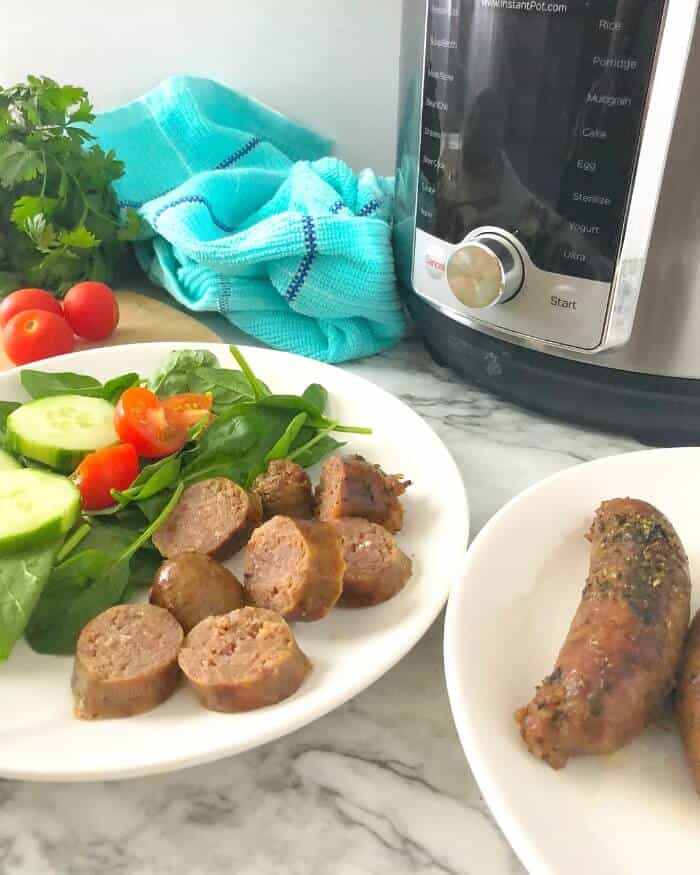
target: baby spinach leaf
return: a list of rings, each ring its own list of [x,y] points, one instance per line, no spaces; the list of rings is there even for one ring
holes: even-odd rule
[[[264,460],[267,465],[271,460],[282,459],[286,457],[307,419],[307,414],[302,412],[296,415],[291,421],[279,439],[266,455]]]
[[[150,587],[153,581],[156,571],[163,560],[159,553],[154,549],[150,549],[142,548],[133,556],[130,562],[129,587],[129,592],[146,587]]]
[[[319,462],[326,456],[344,445],[329,434],[333,429],[332,425],[324,429],[316,430],[306,427],[301,430],[291,449],[287,454],[286,458],[305,468],[311,467]]]
[[[129,559],[114,562],[111,556],[98,550],[83,550],[74,554],[55,569],[27,628],[26,635],[29,644],[38,653],[73,654],[81,630],[93,617],[121,601],[129,582]]]
[[[254,393],[246,377],[242,372],[228,369],[203,367],[196,369],[190,382],[190,391],[211,393],[213,402],[212,408],[216,414],[223,411],[230,405],[242,400],[254,400]],[[269,391],[263,382],[259,381],[266,391]]]
[[[134,532],[123,525],[106,524],[96,525],[77,550],[55,567],[27,627],[26,636],[31,648],[42,653],[65,654],[73,653],[80,633],[85,625],[95,616],[110,607],[123,601],[129,591],[132,557],[148,543],[152,535],[164,521],[177,503],[184,487],[180,484],[157,518],[134,538]],[[136,565],[137,572],[142,580],[144,573],[143,566]]]
[[[163,490],[175,485],[179,478],[181,466],[181,457],[177,455],[171,455],[144,467],[134,482],[128,489],[121,491],[113,490],[112,494],[122,507],[132,501],[142,501],[150,498]]]
[[[306,388],[302,394],[303,398],[314,405],[318,409],[320,413],[324,413],[327,402],[328,396],[327,390],[321,385],[316,383],[312,383]]]
[[[63,373],[49,373],[25,368],[21,373],[20,378],[23,387],[29,396],[33,399],[69,394],[103,398],[111,403],[116,403],[120,395],[128,388],[138,383],[140,379],[137,373],[129,373],[113,378],[103,385],[100,381],[90,376],[67,372]]]
[[[171,489],[166,489],[146,499],[141,500],[136,505],[148,522],[150,522],[156,519],[163,509],[168,503],[172,496],[173,492]]]
[[[207,350],[177,350],[170,353],[163,364],[155,373],[148,383],[149,388],[162,398],[172,395],[195,390],[191,386],[191,381],[197,369],[205,367],[218,367],[219,363],[215,355]]]
[[[55,557],[60,546],[59,542],[40,548],[36,548],[0,558],[0,661],[7,659],[26,626],[49,578]]]
[[[230,408],[209,426],[202,436],[197,447],[188,453],[181,475],[187,484],[215,476],[225,476],[243,485],[247,483],[252,470],[264,465],[265,456],[287,427],[291,418],[287,412],[265,411],[254,403],[243,402]]]
[[[84,395],[94,397],[101,397],[102,385],[100,381],[90,376],[71,373],[51,373],[29,369],[22,369],[20,376],[20,381],[27,394],[33,399],[69,394]]]
[[[138,373],[127,373],[107,381],[102,388],[101,397],[115,405],[120,396],[128,389],[139,384],[141,381]]]
[[[247,361],[237,346],[231,345],[229,348],[232,356],[236,361],[247,380],[253,392],[254,396],[258,400],[270,394],[268,387],[256,377]]]

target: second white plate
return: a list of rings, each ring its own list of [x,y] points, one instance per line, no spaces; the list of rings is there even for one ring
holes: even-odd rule
[[[605,498],[632,496],[653,502],[670,518],[687,548],[695,587],[693,609],[700,597],[700,448],[647,451],[600,460],[568,469],[534,486],[511,501],[483,528],[468,552],[464,576],[450,597],[445,628],[445,664],[452,711],[469,764],[497,820],[531,875],[654,875],[697,870],[700,857],[700,802],[691,782],[675,727],[650,727],[633,743],[613,756],[573,758],[564,770],[556,772],[528,753],[520,738],[513,711],[527,703],[541,679],[551,671],[578,604],[588,570],[589,546],[583,537],[596,507]]]

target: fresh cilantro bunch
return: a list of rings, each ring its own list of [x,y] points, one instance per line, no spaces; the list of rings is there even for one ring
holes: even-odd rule
[[[87,145],[94,138],[82,126],[94,120],[92,106],[84,89],[69,85],[62,86],[47,77],[28,76],[28,81],[0,91],[0,297],[21,286],[41,286],[60,296],[75,282],[86,279],[110,282],[126,241],[135,239],[140,224],[135,210],[128,210],[122,222],[112,185],[124,172],[124,166],[111,151],[105,153],[97,144]]]

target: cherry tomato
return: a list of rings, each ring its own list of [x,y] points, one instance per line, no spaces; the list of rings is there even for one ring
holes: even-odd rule
[[[64,314],[75,334],[86,340],[93,341],[102,340],[112,334],[119,321],[119,308],[115,295],[109,286],[101,282],[85,281],[75,285],[66,294],[63,302]]]
[[[29,309],[46,311],[54,313],[59,316],[64,315],[60,302],[47,291],[37,288],[26,288],[14,291],[5,298],[0,305],[0,327],[4,328],[7,323],[15,314]]]
[[[119,444],[87,454],[71,477],[80,491],[82,510],[100,510],[112,506],[115,502],[111,495],[111,489],[123,490],[128,488],[139,474],[138,454],[131,444]]]
[[[15,314],[6,325],[3,334],[5,351],[14,364],[26,364],[40,359],[72,352],[76,346],[72,330],[64,318],[54,313],[43,310],[33,309]]]
[[[166,415],[170,421],[183,425],[187,430],[204,418],[209,422],[213,417],[211,410],[213,398],[211,393],[181,393],[162,400],[162,405],[166,412]]]
[[[154,393],[147,389],[133,386],[122,394],[117,404],[115,412],[115,428],[121,440],[134,446],[139,456],[150,458],[159,458],[177,451],[185,443],[187,429],[183,424],[170,419],[168,413]]]

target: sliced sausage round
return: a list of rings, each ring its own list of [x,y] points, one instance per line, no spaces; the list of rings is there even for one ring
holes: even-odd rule
[[[379,604],[393,597],[402,589],[412,572],[412,561],[400,549],[391,533],[380,525],[358,517],[346,517],[333,522],[341,536],[345,563],[342,602],[354,606],[367,606]]]
[[[185,552],[163,562],[156,572],[150,594],[150,602],[170,611],[186,632],[206,617],[223,614],[244,606],[243,586],[231,571],[205,554],[194,552]]]
[[[157,606],[146,604],[125,604],[112,607],[92,619],[83,629],[77,643],[72,682],[76,716],[83,719],[127,717],[148,711],[167,699],[176,688],[179,676],[177,656],[184,637],[182,627],[169,612]]]
[[[341,594],[344,565],[340,535],[334,525],[315,521],[306,521],[277,516],[260,526],[250,539],[246,559],[245,584],[247,594],[255,605],[275,611],[289,620],[314,621],[323,618],[337,602]]]
[[[179,654],[180,667],[202,704],[210,710],[229,712],[246,711],[274,704],[292,695],[299,687],[311,668],[311,663],[300,649],[290,628],[283,618],[271,611],[253,607],[245,607],[226,614],[205,619],[190,631]]]
[[[281,515],[304,519],[312,518],[314,507],[314,498],[311,482],[305,470],[296,463],[283,459],[270,461],[267,471],[256,478],[252,490],[261,498],[264,518],[269,519],[276,515]]]
[[[199,481],[185,489],[176,506],[164,523],[153,535],[153,544],[166,559],[188,551],[200,552],[221,560],[229,558],[246,543],[252,531],[262,520],[262,506],[258,496],[245,491],[241,486],[223,476]]]
[[[401,475],[386,475],[380,467],[367,462],[362,456],[336,456],[330,457],[323,465],[317,495],[320,520],[329,520],[343,517],[358,516],[379,524],[394,533],[403,527],[403,508],[399,499],[411,482],[404,481]]]

